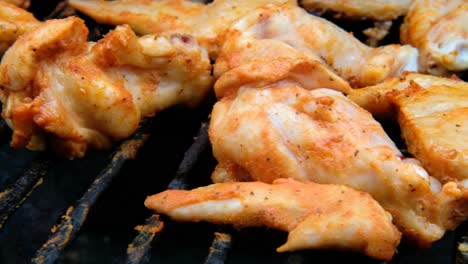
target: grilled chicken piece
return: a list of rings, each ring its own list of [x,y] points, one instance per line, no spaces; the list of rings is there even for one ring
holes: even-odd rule
[[[321,13],[331,11],[335,13],[339,16],[343,16],[356,19],[361,19],[366,18],[378,21],[383,21],[392,20],[404,15],[407,13],[412,0],[376,0],[372,1],[360,0],[302,0],[301,3],[303,7],[309,11]]]
[[[443,182],[458,180],[463,181],[468,188],[468,87],[458,86],[434,85],[426,89],[412,82],[405,90],[393,92],[390,96],[391,100],[398,110],[398,121],[400,125],[403,137],[407,143],[408,151],[420,160],[429,173]]]
[[[129,24],[138,34],[182,33],[194,36],[201,45],[207,48],[212,58],[216,57],[218,47],[225,32],[235,20],[260,6],[270,3],[282,3],[296,5],[297,0],[277,0],[273,1],[261,0],[244,0],[240,1],[220,0],[215,0],[209,4],[197,3],[185,0],[163,0],[159,1],[137,0],[118,0],[114,1],[94,0],[69,0],[70,5],[101,23],[116,25],[125,24]]]
[[[460,181],[468,187],[468,146],[466,146],[468,131],[466,120],[468,120],[468,83],[455,79],[451,79],[415,73],[406,73],[400,78],[391,78],[380,84],[352,91],[348,97],[375,115],[381,117],[397,116],[402,132],[410,153],[421,162],[430,174],[443,182],[452,181]]]
[[[29,7],[30,3],[30,1],[28,0],[1,0],[0,2],[4,2],[9,3],[16,6],[20,7],[25,8],[25,9]]]
[[[401,28],[400,37],[403,43],[410,44],[419,49],[420,53],[419,63],[421,71],[430,73],[436,75],[446,75],[452,71],[463,71],[468,69],[468,2],[465,0],[416,0],[411,6],[409,11]]]
[[[214,155],[219,163],[211,177],[214,182],[245,181],[263,181],[268,183],[280,178],[292,178],[302,181],[313,181],[319,183],[343,184],[368,193],[393,215],[394,221],[404,235],[423,246],[427,246],[442,237],[447,229],[453,229],[468,217],[468,192],[462,187],[453,182],[447,183],[443,186],[412,159],[405,159],[385,133],[379,123],[375,121],[369,113],[353,103],[339,92],[327,89],[306,90],[294,85],[280,84],[266,87],[246,86],[240,88],[236,97],[225,97],[216,103],[212,112],[209,133]]]
[[[237,227],[264,226],[289,232],[288,241],[276,250],[280,252],[307,249],[333,248],[357,251],[377,259],[390,260],[395,252],[400,239],[400,234],[392,223],[390,215],[381,208],[379,204],[366,193],[356,191],[348,187],[336,185],[324,185],[312,183],[303,183],[288,179],[279,179],[270,184],[260,182],[228,183],[214,184],[189,191],[181,190],[169,190],[146,198],[145,205],[149,208],[168,215],[176,221],[206,221],[218,224],[231,224]]]
[[[398,78],[390,78],[379,84],[358,89],[352,90],[348,95],[349,98],[360,106],[372,113],[375,116],[385,119],[390,119],[396,116],[394,109],[389,96],[388,96],[391,92],[405,89],[413,82],[427,89],[432,86],[443,86],[458,87],[464,90],[468,90],[468,83],[462,81],[456,77],[450,78],[446,78],[411,72],[405,72]]]
[[[282,55],[276,51],[276,46],[283,45],[311,59],[321,62],[350,83],[352,87],[360,87],[378,83],[390,76],[399,76],[404,70],[417,70],[417,50],[409,46],[391,45],[375,48],[368,47],[348,33],[326,20],[309,14],[301,8],[285,5],[268,5],[251,12],[233,24],[226,36],[218,58],[215,65],[215,77],[219,77],[227,71],[248,63],[255,59],[269,60]]]
[[[25,10],[8,3],[0,1],[0,55],[14,43],[19,36],[35,28],[41,24],[32,14]]]
[[[109,147],[113,141],[122,139],[134,132],[143,118],[177,103],[193,106],[203,99],[211,87],[211,66],[206,50],[199,47],[194,39],[185,35],[157,36],[149,35],[138,38],[128,26],[119,26],[96,43],[86,41],[88,31],[82,20],[74,16],[61,20],[50,20],[34,30],[22,35],[4,55],[0,68],[1,99],[4,104],[2,116],[13,129],[12,147],[26,147],[33,149],[43,149],[48,138],[52,141],[51,146],[56,148],[68,158],[83,156],[88,146],[101,149]]]

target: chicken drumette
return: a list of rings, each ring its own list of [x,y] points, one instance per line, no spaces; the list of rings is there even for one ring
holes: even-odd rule
[[[412,4],[403,24],[402,23],[400,38],[403,43],[410,44],[419,49],[420,53],[419,62],[421,71],[437,75],[446,75],[452,71],[464,71],[468,69],[468,2],[465,0],[416,0]]]
[[[413,0],[376,0],[372,1],[364,0],[302,0],[301,3],[304,8],[310,11],[322,13],[323,12],[331,11],[338,14],[338,16],[345,16],[351,18],[359,19],[368,18],[374,20],[381,21],[392,20],[404,15],[407,13],[410,5]]]
[[[240,88],[235,95],[222,98],[213,109],[209,132],[214,154],[219,163],[212,176],[213,182],[246,181],[257,180],[267,182],[271,182],[278,178],[292,178],[302,181],[341,184],[369,193],[388,211],[393,215],[394,221],[404,235],[422,245],[427,245],[441,238],[447,229],[452,229],[467,218],[468,210],[468,191],[454,182],[448,182],[442,186],[437,180],[429,176],[423,168],[413,159],[405,159],[385,133],[380,124],[376,122],[368,112],[360,108],[340,93],[327,89],[308,91],[294,83],[288,83],[284,81],[266,86],[259,86],[254,83],[246,84]]]
[[[226,56],[242,56],[237,54],[248,47],[254,39],[270,39],[283,42],[312,58],[330,66],[338,75],[351,82],[353,86],[364,86],[378,83],[388,76],[395,76],[404,70],[417,70],[417,50],[408,46],[392,45],[376,49],[372,49],[363,44],[346,32],[330,22],[309,14],[297,5],[296,1],[287,0],[267,1],[260,0],[252,1],[236,1],[216,0],[207,5],[178,0],[156,1],[132,0],[104,1],[71,0],[69,4],[102,23],[119,24],[127,23],[139,33],[178,32],[188,33],[192,35],[199,41],[200,45],[207,47],[212,59],[217,59],[220,46],[229,46],[222,51],[224,58],[218,61],[227,60]],[[240,41],[236,47],[232,46],[232,42]],[[273,56],[278,52],[270,49]],[[218,70],[218,76],[224,71]]]
[[[144,204],[149,208],[168,215],[176,221],[207,221],[219,224],[230,224],[237,227],[264,226],[289,232],[288,240],[284,245],[278,248],[279,252],[307,249],[331,248],[358,251],[378,259],[388,260],[392,258],[400,239],[400,234],[391,221],[391,216],[381,208],[379,204],[366,193],[356,191],[344,186],[297,182],[291,179],[279,179],[270,184],[259,182],[229,183],[220,183],[198,188],[190,191],[180,190],[170,190],[148,197]]]
[[[3,103],[3,117],[13,129],[12,147],[28,147],[32,149],[43,149],[48,139],[54,141],[51,145],[70,158],[83,156],[88,146],[99,148],[108,148],[111,142],[125,138],[135,131],[143,117],[152,115],[156,112],[177,103],[195,105],[202,100],[211,87],[211,66],[206,50],[198,46],[196,40],[186,35],[153,36],[149,35],[138,38],[128,26],[119,26],[96,43],[86,41],[88,31],[82,20],[74,17],[59,20],[49,20],[39,27],[21,36],[5,54],[0,67],[0,98]]]
[[[282,57],[291,58],[289,54],[293,52],[302,56],[321,63],[342,78],[350,83],[354,88],[378,83],[391,76],[399,76],[404,70],[417,70],[417,50],[409,46],[391,45],[374,48],[365,45],[348,33],[327,20],[311,15],[300,8],[288,5],[268,5],[251,12],[234,23],[225,36],[224,41],[215,65],[215,77],[219,77],[230,70],[247,64],[255,60],[272,61]],[[287,51],[286,55],[281,53]]]
[[[0,1],[0,55],[4,53],[4,51],[14,43],[19,36],[35,28],[41,24],[32,14],[25,10],[8,3]]]
[[[189,34],[196,38],[200,45],[206,47],[213,58],[215,57],[223,36],[226,31],[234,21],[258,7],[271,3],[281,3],[294,5],[298,4],[296,0],[277,0],[273,1],[261,0],[243,0],[239,1],[221,0],[216,0],[209,4],[198,3],[185,0],[166,0],[158,1],[136,0],[119,0],[115,1],[95,0],[71,0],[70,5],[80,11],[90,16],[99,22],[115,25],[128,24],[139,34],[145,34],[178,33]]]
[[[377,85],[352,91],[348,97],[375,115],[382,117],[397,116],[402,132],[410,153],[416,158],[421,161],[429,173],[443,182],[454,180],[459,181],[468,187],[468,83],[455,79],[450,79],[415,73],[407,73],[400,78],[393,78]]]

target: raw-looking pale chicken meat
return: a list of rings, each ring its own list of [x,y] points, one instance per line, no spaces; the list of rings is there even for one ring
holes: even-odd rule
[[[409,86],[412,81],[423,87],[428,88],[432,86],[445,86],[458,87],[464,90],[468,90],[468,83],[462,81],[456,77],[452,78],[446,78],[411,72],[405,72],[400,77],[390,78],[387,79],[383,82],[375,85],[353,90],[348,95],[349,98],[360,106],[372,113],[376,117],[388,119],[393,118],[395,114],[393,106],[388,95],[392,92],[398,90],[404,90]]]
[[[280,252],[307,249],[342,249],[360,252],[377,259],[390,260],[395,252],[400,240],[400,233],[392,223],[390,215],[381,208],[379,204],[366,193],[357,191],[345,186],[298,182],[291,179],[279,179],[270,184],[261,182],[227,183],[220,183],[198,188],[190,191],[182,190],[169,190],[146,198],[145,205],[149,208],[168,215],[173,219],[179,221],[206,221],[218,224],[230,224],[239,228],[264,226],[289,232],[287,242],[276,250]]]
[[[207,5],[186,0],[163,0],[159,1],[137,0],[118,0],[114,1],[96,0],[70,0],[68,4],[99,22],[113,25],[128,24],[139,34],[181,33],[193,35],[201,45],[207,48],[212,58],[216,57],[218,48],[226,31],[234,21],[258,7],[271,3],[283,3],[293,5],[297,5],[297,0],[239,0],[235,1],[225,0],[215,0]]]
[[[23,9],[8,3],[0,1],[0,55],[14,43],[19,36],[33,29],[41,24],[32,14],[27,11]]]
[[[1,0],[0,2],[4,2],[12,4],[16,6],[24,8],[28,8],[30,4],[30,0]]]
[[[421,71],[430,73],[436,75],[446,75],[452,71],[463,71],[468,69],[468,2],[465,0],[416,0],[411,6],[409,11],[401,28],[400,38],[403,43],[410,44],[419,49],[420,53],[419,63]]]
[[[236,97],[225,97],[216,103],[212,112],[209,133],[214,155],[219,163],[211,177],[214,182],[247,181],[261,181],[269,183],[279,178],[293,178],[297,180],[346,185],[368,193],[381,204],[383,208],[392,214],[395,223],[406,237],[422,246],[428,246],[443,236],[446,230],[451,230],[466,219],[468,214],[468,192],[462,187],[453,182],[447,183],[443,186],[412,159],[405,159],[386,134],[378,122],[373,119],[370,113],[354,104],[341,93],[328,89],[306,90],[296,85],[289,85],[284,82],[263,87],[245,85],[239,89]]]
[[[138,38],[128,26],[119,26],[96,43],[86,41],[88,30],[81,19],[73,17],[60,20],[49,20],[37,28],[21,36],[5,54],[0,66],[0,98],[3,104],[3,117],[13,129],[12,147],[27,147],[31,149],[43,149],[48,141],[52,141],[50,145],[69,158],[83,156],[88,146],[96,148],[108,148],[112,142],[127,137],[136,130],[143,117],[150,116],[163,109],[178,103],[194,106],[204,98],[212,85],[211,66],[206,50],[199,47],[194,39],[185,35],[156,36],[149,35]]]
[[[421,161],[423,165],[430,175],[437,178],[443,182],[456,180],[468,182],[468,83],[459,80],[437,77],[415,73],[408,73],[400,78],[394,78],[377,85],[352,91],[348,97],[377,116],[397,116],[402,133],[408,147],[408,151],[417,159]]]
[[[308,11],[321,13],[330,11],[335,13],[339,16],[344,16],[349,18],[360,19],[366,18],[378,21],[383,21],[392,20],[404,15],[407,13],[410,5],[413,0],[375,0],[371,1],[367,0],[302,0],[301,5]]]
[[[233,24],[227,33],[215,65],[215,78],[230,70],[245,64],[255,59],[271,60],[282,54],[276,52],[275,46],[283,45],[295,50],[303,55],[326,65],[338,75],[350,83],[352,87],[359,87],[376,84],[391,76],[399,76],[404,70],[417,70],[417,59],[418,53],[416,49],[409,46],[391,45],[374,48],[365,45],[348,33],[332,23],[326,20],[309,14],[301,8],[288,5],[267,5],[251,12]]]

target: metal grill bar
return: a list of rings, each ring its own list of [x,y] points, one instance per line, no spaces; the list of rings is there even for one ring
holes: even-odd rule
[[[44,176],[45,176],[51,167],[52,162],[48,157],[41,155],[34,160],[30,168],[19,178],[16,181],[11,187],[0,193],[0,230],[6,221],[13,212],[29,197],[36,187],[40,185]]]
[[[37,251],[32,263],[55,263],[59,258],[64,249],[70,242],[74,240],[82,225],[86,219],[90,209],[110,183],[119,173],[123,165],[130,159],[134,159],[138,151],[145,143],[149,136],[149,124],[141,126],[131,139],[127,140],[121,145],[119,150],[114,154],[111,161],[107,167],[101,171],[101,172],[83,196],[79,201],[77,207],[70,207],[65,214],[57,228],[54,228],[53,233],[45,244]]]
[[[214,238],[207,257],[205,261],[205,264],[217,264],[224,263],[226,259],[228,252],[230,249],[232,245],[232,238],[231,234],[222,232],[215,232],[214,234]]]
[[[127,258],[127,263],[142,263],[143,261],[147,261],[147,251],[151,248],[150,244],[154,238],[156,234],[163,228],[163,222],[159,220],[160,216],[156,214],[147,219],[145,225],[137,227],[139,231],[138,235],[128,247],[127,250],[128,260]]]
[[[167,189],[188,189],[189,185],[188,180],[188,175],[193,169],[201,155],[209,145],[207,126],[207,122],[202,122],[195,140],[185,153],[183,159],[178,168],[175,176],[168,185]],[[146,224],[142,227],[138,228],[140,231],[134,239],[127,249],[127,263],[132,264],[141,263],[147,260],[147,253],[151,247],[151,243],[155,237],[156,233],[148,234],[147,230],[154,230],[155,224],[154,219],[157,218],[159,222],[159,215],[155,214],[146,219]]]

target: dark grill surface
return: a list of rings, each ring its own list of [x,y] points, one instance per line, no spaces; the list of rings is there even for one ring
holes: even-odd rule
[[[194,110],[189,110],[176,107],[162,112],[144,123],[135,135],[113,150],[106,152],[89,152],[84,159],[68,161],[47,153],[37,153],[26,150],[14,150],[9,147],[11,132],[4,122],[0,121],[0,263],[125,263],[339,263],[380,263],[358,254],[346,252],[309,250],[293,253],[276,253],[275,248],[286,241],[287,233],[264,228],[249,228],[241,230],[204,223],[176,223],[145,208],[143,202],[146,196],[168,189],[188,189],[209,184],[209,177],[216,163],[212,155],[207,135],[208,117],[215,99],[210,98],[206,104]],[[454,232],[447,232],[446,236],[427,251],[417,250],[402,240],[399,252],[390,263],[468,263],[456,249],[458,242],[468,230],[466,223]],[[30,9],[39,19],[54,18],[74,13],[63,3],[51,0],[34,1]],[[84,17],[90,30],[90,39],[96,40],[111,27],[96,24],[90,19]],[[347,23],[339,24],[347,30],[358,32],[369,26],[368,21],[357,24]],[[383,124],[393,139],[404,149],[394,124]],[[390,43],[398,37],[398,28],[394,26],[392,32],[383,42]],[[163,227],[162,232],[154,232]]]

